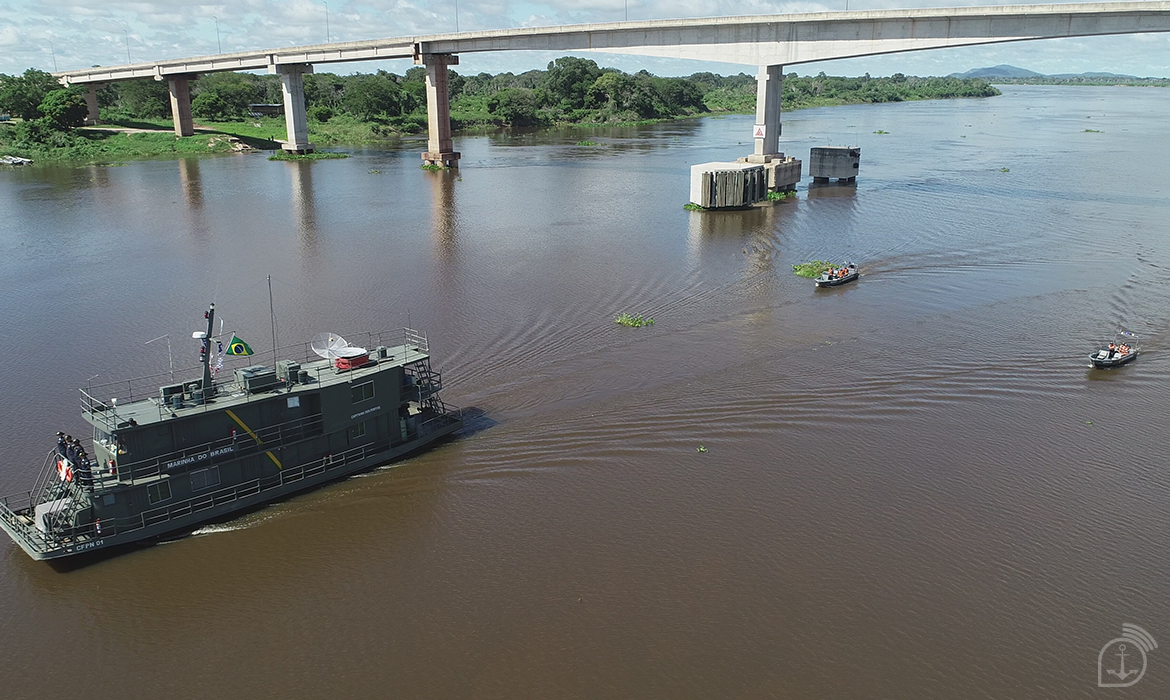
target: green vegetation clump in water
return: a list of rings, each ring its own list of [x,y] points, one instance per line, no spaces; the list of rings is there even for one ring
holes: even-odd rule
[[[348,154],[332,152],[315,152],[303,154],[296,154],[283,151],[279,151],[267,159],[271,161],[291,161],[314,160],[339,159],[349,158]]]
[[[794,191],[776,191],[768,192],[767,197],[768,201],[778,201],[796,197],[796,192]]]
[[[1010,172],[1010,169],[1006,167],[1001,167],[999,171],[1005,173]]]
[[[793,265],[793,270],[796,275],[812,279],[819,277],[824,272],[831,268],[836,268],[841,267],[841,265],[825,261],[816,260],[806,263]]]
[[[689,202],[683,205],[684,210],[693,211],[706,211],[706,209],[700,205],[693,203]]]
[[[640,327],[649,326],[654,324],[654,318],[645,318],[640,314],[632,315],[628,313],[622,313],[615,317],[614,321],[620,325],[631,327]]]
[[[102,123],[134,131],[130,133],[21,124],[84,115],[81,87],[63,88],[46,72],[31,69],[20,76],[0,75],[0,113],[9,112],[20,121],[0,123],[0,155],[17,155],[42,160],[95,162],[164,156],[171,157],[238,150],[234,145],[209,139],[209,135],[227,135],[259,150],[277,150],[286,133],[284,116],[256,116],[250,105],[282,102],[280,76],[229,72],[206,74],[192,85],[192,108],[197,136],[174,138],[167,83],[148,78],[110,83],[97,91]],[[725,77],[707,72],[676,78],[657,77],[644,70],[631,75],[584,58],[564,57],[549,63],[546,69],[519,73],[464,75],[448,70],[452,124],[457,129],[570,125],[629,125],[722,113],[755,113],[756,77],[743,73]],[[383,71],[342,76],[325,72],[304,76],[309,139],[320,146],[365,143],[426,131],[425,68],[416,66],[399,75]],[[897,74],[888,78],[809,76],[786,75],[782,100],[784,110],[831,105],[996,95],[1000,92],[981,79],[919,78]]]
[[[875,134],[882,135],[886,135],[890,134],[890,132],[883,130],[880,129],[873,132]]]
[[[1101,133],[1101,130],[1091,129],[1084,129],[1084,133]]]
[[[577,146],[595,146],[599,145],[598,143],[593,141],[587,140],[583,140],[576,143]]]
[[[440,171],[445,169],[445,166],[437,164],[427,164],[423,163],[425,164],[420,165],[420,169],[428,171]]]

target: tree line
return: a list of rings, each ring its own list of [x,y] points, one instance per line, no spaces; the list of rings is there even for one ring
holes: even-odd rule
[[[756,78],[744,73],[727,77],[705,71],[685,77],[662,78],[643,71],[631,74],[579,57],[559,57],[544,69],[519,73],[463,75],[447,69],[453,125],[456,129],[483,126],[541,126],[557,124],[616,124],[701,115],[712,112],[753,112],[756,98]],[[349,121],[369,124],[380,134],[419,132],[426,129],[425,68],[415,66],[401,75],[385,71],[346,75],[318,73],[303,76],[308,117],[312,122]],[[785,76],[782,98],[784,110],[819,105],[998,95],[999,91],[982,79],[921,78],[899,74],[885,78],[861,77],[799,76],[793,72]],[[79,88],[64,89],[46,72],[31,69],[19,76],[0,75],[0,110],[22,118],[34,132],[65,131],[81,124],[87,111]],[[280,76],[225,72],[204,75],[192,83],[192,114],[199,119],[218,123],[255,117],[255,104],[283,103]],[[113,123],[170,117],[170,105],[167,82],[144,79],[111,83],[97,91],[102,119]]]

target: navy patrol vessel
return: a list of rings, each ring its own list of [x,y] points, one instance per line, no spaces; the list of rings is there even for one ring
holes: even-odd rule
[[[35,486],[27,492],[0,498],[0,526],[35,560],[56,559],[193,530],[201,525],[387,462],[435,442],[462,427],[462,414],[441,400],[442,378],[430,365],[427,337],[410,329],[366,336],[372,349],[352,346],[335,334],[321,333],[294,359],[236,369],[230,377],[215,379],[211,362],[215,305],[205,314],[207,331],[192,334],[201,341],[202,378],[159,386],[157,379],[137,380],[81,391],[82,416],[93,428],[92,459],[78,441],[67,444],[60,434]]]

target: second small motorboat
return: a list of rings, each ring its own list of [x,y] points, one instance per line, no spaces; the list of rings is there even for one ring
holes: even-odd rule
[[[1090,367],[1098,369],[1105,369],[1123,365],[1135,360],[1139,352],[1138,338],[1134,333],[1127,331],[1120,331],[1114,341],[1103,347],[1090,355]]]
[[[829,287],[842,285],[858,279],[859,275],[858,269],[855,263],[847,262],[841,267],[832,267],[822,273],[819,277],[815,278],[816,287]]]

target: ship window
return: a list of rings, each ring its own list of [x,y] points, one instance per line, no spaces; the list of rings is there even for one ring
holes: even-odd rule
[[[351,435],[351,439],[354,439],[362,437],[366,434],[366,422],[363,422],[351,428],[350,433]]]
[[[192,471],[190,475],[192,490],[197,491],[219,485],[220,481],[220,477],[218,467],[208,467],[210,468]]]
[[[154,484],[149,484],[147,488],[149,502],[152,504],[168,500],[172,497],[169,482],[164,480]]]
[[[351,387],[351,398],[353,403],[357,403],[374,397],[374,382],[371,381]]]

